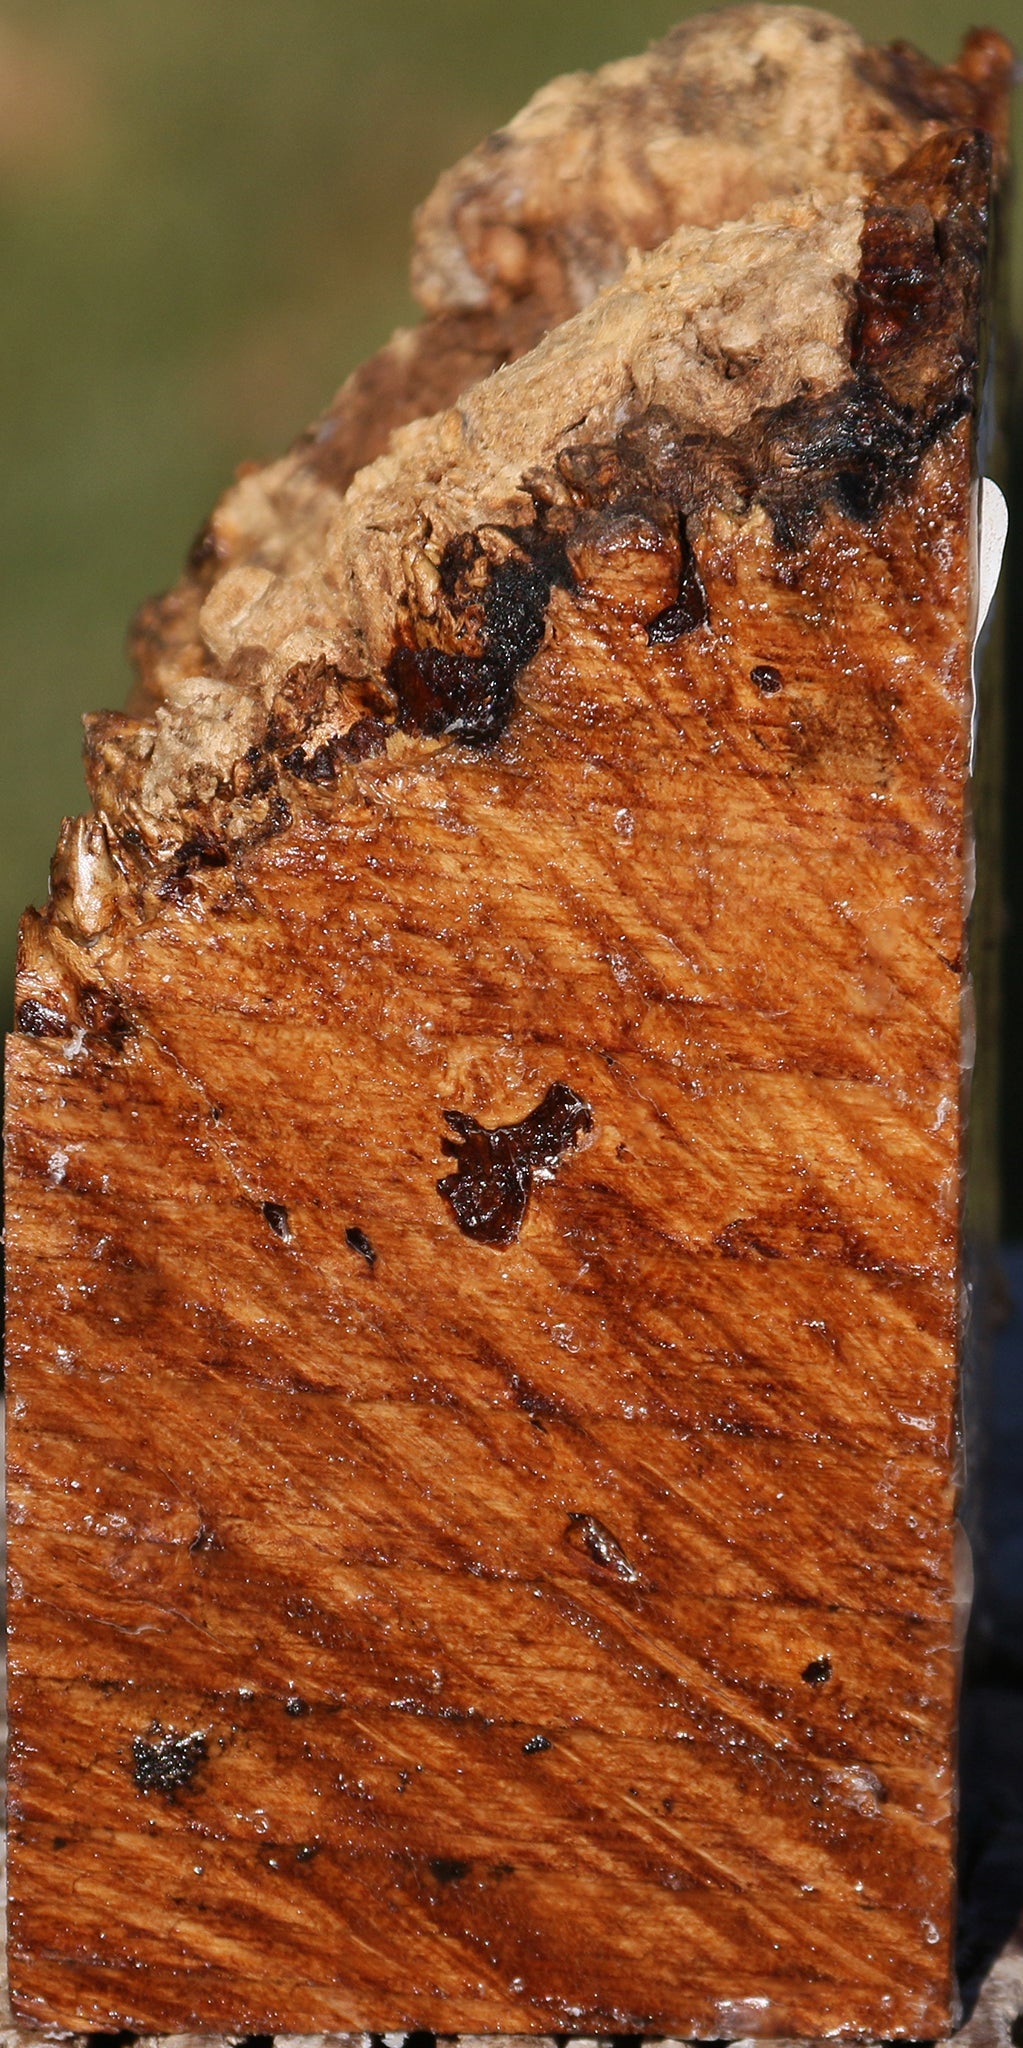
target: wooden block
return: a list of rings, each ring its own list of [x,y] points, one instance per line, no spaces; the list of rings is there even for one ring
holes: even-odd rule
[[[936,2036],[951,2016],[956,1452],[975,409],[982,280],[1009,52],[979,35],[950,72],[903,52],[865,52],[850,30],[805,10],[744,8],[688,25],[640,62],[560,85],[441,185],[421,218],[417,277],[430,318],[356,377],[312,436],[223,501],[176,592],[142,615],[136,707],[90,723],[91,816],[64,827],[47,911],[26,918],[8,1088],[11,1986],[22,2016],[85,2028]]]

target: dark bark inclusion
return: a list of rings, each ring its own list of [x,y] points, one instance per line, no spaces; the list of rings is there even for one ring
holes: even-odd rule
[[[591,1108],[565,1083],[554,1083],[539,1105],[519,1122],[488,1131],[470,1115],[457,1111],[445,1111],[445,1120],[459,1137],[442,1141],[442,1149],[457,1160],[457,1171],[437,1182],[437,1190],[448,1203],[463,1234],[491,1247],[504,1247],[517,1240],[526,1215],[534,1180],[552,1180],[566,1152],[574,1147],[580,1134],[593,1128]]]
[[[651,645],[668,644],[708,622],[707,601],[692,548],[689,526],[713,505],[740,517],[759,505],[768,513],[780,549],[806,547],[829,506],[856,523],[867,523],[908,486],[925,452],[971,411],[976,383],[975,323],[986,235],[991,144],[979,131],[930,142],[878,188],[865,213],[849,329],[850,376],[835,391],[760,410],[731,435],[691,429],[661,408],[647,408],[610,443],[566,447],[557,461],[557,480],[526,479],[537,507],[536,526],[507,532],[517,551],[496,566],[480,563],[480,540],[469,532],[448,543],[440,567],[453,619],[474,634],[480,651],[466,654],[417,643],[417,622],[409,621],[385,671],[399,727],[487,748],[500,738],[514,713],[517,682],[543,643],[551,591],[574,584],[565,548],[576,525],[596,508],[631,505],[663,525],[676,520],[683,560],[678,595],[646,628]],[[766,691],[777,685],[764,668],[754,678]]]
[[[441,587],[471,622],[474,612],[481,652],[455,655],[438,647],[406,641],[397,645],[384,673],[395,698],[397,727],[434,736],[450,733],[471,747],[483,747],[498,739],[512,717],[516,681],[543,644],[550,593],[555,586],[569,588],[573,581],[562,534],[545,532],[541,521],[535,529],[510,529],[508,536],[518,550],[485,572],[482,590],[476,591],[471,580],[481,558],[476,535],[462,534],[447,543],[440,565]]]

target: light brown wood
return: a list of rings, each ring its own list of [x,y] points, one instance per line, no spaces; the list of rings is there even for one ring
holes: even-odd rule
[[[89,735],[95,814],[64,829],[48,911],[26,919],[9,1082],[12,1991],[21,2014],[86,2027],[815,2034],[934,2037],[951,2017],[956,1432],[974,395],[992,147],[982,125],[1008,53],[981,37],[949,74],[849,51],[849,33],[804,10],[739,9],[732,34],[844,51],[889,107],[905,165],[843,158],[815,194],[763,198],[739,221],[654,227],[652,253],[447,413],[411,420],[345,490],[311,467],[311,443],[227,501],[174,602],[150,615],[145,715],[99,717]]]

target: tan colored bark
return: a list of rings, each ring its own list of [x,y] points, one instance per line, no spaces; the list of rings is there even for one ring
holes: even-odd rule
[[[981,33],[968,39],[957,67],[942,71],[904,45],[891,52],[869,49],[848,25],[818,10],[751,5],[699,17],[672,32],[643,56],[558,80],[538,94],[520,116],[443,176],[417,217],[411,283],[429,317],[419,328],[402,332],[344,384],[327,415],[282,461],[250,472],[226,496],[199,538],[186,579],[173,591],[141,609],[132,639],[140,677],[135,707],[145,712],[179,676],[218,671],[217,655],[204,639],[198,614],[210,582],[244,562],[277,569],[283,556],[316,549],[356,471],[386,452],[393,431],[451,406],[471,385],[524,354],[620,276],[630,252],[653,250],[681,225],[718,226],[762,202],[814,192],[835,201],[859,191],[862,179],[882,176],[948,123],[987,128],[1005,153],[1007,52],[1003,39]]]

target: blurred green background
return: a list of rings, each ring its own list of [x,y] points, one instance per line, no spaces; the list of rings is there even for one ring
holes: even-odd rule
[[[122,644],[128,616],[142,596],[172,581],[191,537],[240,458],[271,456],[320,409],[351,367],[413,313],[405,282],[409,212],[442,169],[558,70],[591,66],[637,49],[695,7],[665,0],[237,0],[0,0],[0,201],[4,272],[0,310],[3,458],[0,474],[0,684],[3,720],[0,969],[8,1012],[15,925],[24,903],[45,896],[48,860],[61,814],[82,809],[79,713],[123,701],[128,679]],[[989,20],[1023,43],[1023,0],[944,0],[854,0],[847,14],[872,39],[906,36],[945,60],[972,21]]]

